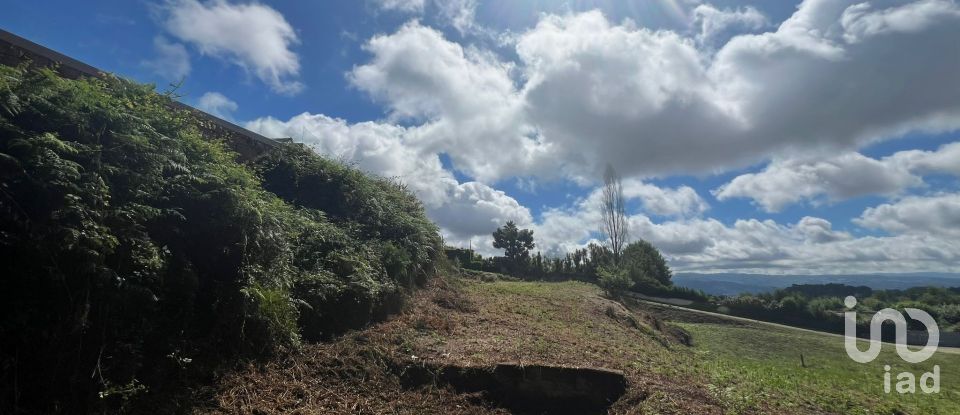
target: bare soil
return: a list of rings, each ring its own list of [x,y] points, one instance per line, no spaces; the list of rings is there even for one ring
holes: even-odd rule
[[[597,287],[577,282],[538,283],[450,277],[435,279],[412,297],[402,313],[384,322],[345,335],[331,342],[306,345],[269,362],[251,363],[221,377],[214,386],[197,392],[198,401],[205,402],[195,413],[300,414],[340,413],[361,414],[448,414],[521,413],[525,410],[502,405],[488,391],[466,391],[443,382],[404,382],[404,371],[419,367],[491,368],[503,362],[520,367],[531,365],[576,368],[598,368],[623,372],[627,380],[626,392],[609,408],[609,413],[640,413],[719,414],[725,412],[703,378],[690,371],[674,370],[697,358],[688,345],[691,337],[684,330],[666,323],[659,310],[625,305],[603,297]],[[532,413],[562,412],[542,409]]]

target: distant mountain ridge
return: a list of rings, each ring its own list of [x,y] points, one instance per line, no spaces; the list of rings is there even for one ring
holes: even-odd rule
[[[904,289],[921,286],[960,287],[960,273],[895,273],[873,274],[815,275],[784,275],[725,273],[708,274],[702,273],[676,273],[672,279],[675,285],[700,290],[713,295],[735,295],[743,293],[754,293],[767,292],[797,284],[819,284],[836,283],[857,286],[867,286],[873,289]]]

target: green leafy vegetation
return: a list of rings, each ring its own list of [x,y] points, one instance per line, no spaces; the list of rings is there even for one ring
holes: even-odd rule
[[[525,229],[519,229],[512,221],[493,232],[494,248],[505,250],[505,256],[485,258],[468,249],[446,248],[447,258],[456,266],[479,271],[504,273],[531,280],[577,280],[599,284],[609,294],[615,296],[628,291],[658,296],[686,299],[706,304],[711,300],[705,293],[671,284],[672,273],[665,259],[656,247],[642,239],[625,245],[618,258],[610,248],[592,243],[585,248],[577,249],[561,257],[546,258],[539,252],[531,256],[529,251],[535,247],[533,231]]]
[[[633,285],[633,281],[627,271],[621,268],[615,267],[601,267],[598,271],[598,283],[610,297],[618,297],[630,289]]]
[[[874,290],[864,286],[857,287],[840,284],[797,285],[767,293],[716,298],[715,304],[731,314],[763,320],[841,333],[843,329],[842,313],[847,310],[843,303],[844,297],[851,295],[857,298],[858,325],[862,335],[868,333],[869,321],[876,312],[885,308],[891,308],[903,312],[905,308],[916,308],[926,311],[936,320],[941,331],[958,331],[960,327],[960,288],[918,287],[902,290]],[[924,330],[924,325],[908,318],[909,329]],[[883,338],[892,341],[894,334],[891,327],[884,327]]]
[[[534,248],[534,244],[533,231],[526,229],[518,229],[514,222],[508,221],[504,226],[497,229],[493,234],[493,247],[499,249],[504,249],[506,258],[510,265],[512,270],[521,270],[527,267],[530,258],[529,251]]]
[[[150,410],[173,411],[184,401],[168,397],[239,358],[264,356],[361,325],[398,309],[404,293],[435,271],[440,243],[436,227],[426,219],[420,203],[400,185],[322,158],[296,145],[287,145],[249,165],[239,163],[225,143],[202,136],[193,114],[172,109],[169,96],[155,93],[153,87],[116,79],[65,80],[49,70],[0,67],[0,260],[5,266],[0,282],[0,413],[116,411],[152,405]]]

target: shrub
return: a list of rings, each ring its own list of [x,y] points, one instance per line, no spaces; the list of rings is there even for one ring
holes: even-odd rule
[[[625,247],[620,262],[620,266],[626,270],[633,281],[640,283],[645,279],[652,280],[664,286],[668,286],[672,284],[671,280],[672,274],[666,261],[657,249],[647,241],[641,240],[629,244]]]
[[[707,303],[711,300],[710,296],[702,291],[689,288],[670,285],[671,286],[664,286],[658,281],[648,278],[642,278],[638,281],[635,281],[630,288],[631,291],[653,296],[671,298],[686,299],[701,303]]]
[[[171,109],[169,97],[156,94],[151,87],[112,78],[73,81],[59,78],[51,71],[0,66],[0,260],[5,266],[0,285],[0,414],[23,410],[35,412],[112,412],[151,396],[171,407],[149,407],[150,411],[176,412],[179,400],[159,397],[186,382],[207,377],[212,371],[234,359],[266,355],[310,339],[360,325],[398,308],[405,289],[434,271],[440,238],[417,200],[397,184],[319,157],[297,145],[283,146],[252,167],[239,163],[223,143],[203,138],[191,113]]]
[[[599,284],[606,292],[610,296],[615,297],[619,296],[632,287],[634,283],[632,279],[628,275],[627,271],[621,268],[613,267],[601,267],[598,271],[598,280]]]
[[[842,299],[839,297],[819,297],[810,300],[807,304],[806,308],[808,313],[815,318],[826,319],[836,318],[834,313],[845,310],[845,306]]]

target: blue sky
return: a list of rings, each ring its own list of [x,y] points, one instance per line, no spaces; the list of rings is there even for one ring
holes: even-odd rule
[[[608,162],[624,175],[631,217],[631,237],[653,241],[679,270],[807,273],[960,270],[960,145],[956,145],[960,123],[960,6],[952,0],[771,2],[767,1],[566,1],[450,0],[274,1],[192,0],[30,2],[3,0],[0,27],[98,67],[164,89],[181,80],[181,100],[268,135],[294,137],[326,155],[351,161],[375,174],[399,178],[419,195],[451,245],[471,245],[491,254],[489,233],[508,219],[534,229],[541,250],[556,255],[597,238],[596,196],[599,174]]]

